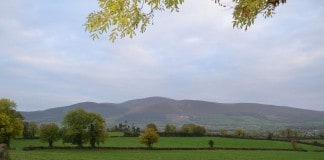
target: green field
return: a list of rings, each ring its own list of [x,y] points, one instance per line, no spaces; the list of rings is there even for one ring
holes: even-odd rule
[[[120,136],[124,136],[124,133],[122,132],[109,132],[109,136],[111,137]]]
[[[12,160],[76,160],[74,159],[83,160],[103,160],[107,159],[120,160],[133,159],[131,160],[165,159],[169,160],[196,159],[202,159],[206,160],[210,159],[245,160],[269,160],[267,159],[282,160],[290,159],[299,160],[321,160],[324,156],[324,152],[313,152],[313,150],[323,150],[324,147],[319,147],[308,145],[298,144],[298,146],[309,151],[307,152],[283,151],[249,151],[227,150],[194,150],[189,151],[179,150],[175,151],[175,150],[168,151],[162,150],[44,150],[22,151],[22,147],[33,146],[47,146],[47,143],[42,143],[38,140],[16,140],[12,142],[12,147],[17,149],[10,151],[10,153]],[[211,139],[215,142],[215,147],[256,148],[266,148],[291,149],[291,144],[287,142],[260,140],[237,139],[231,138],[209,137],[161,137],[158,144],[154,145],[154,147],[208,147],[207,141]],[[102,146],[123,147],[144,147],[144,145],[140,144],[137,137],[110,137],[105,144],[100,145]],[[54,146],[71,146],[71,145],[58,142]]]
[[[239,139],[231,138],[209,137],[161,137],[158,143],[153,146],[156,147],[208,147],[208,140],[214,140],[214,147],[220,147],[243,148],[266,148],[287,149],[291,149],[292,147],[290,143],[288,142],[275,141],[261,140]],[[112,137],[107,139],[105,143],[99,146],[116,147],[144,147],[146,146],[140,143],[137,137]],[[47,144],[43,143],[38,140],[15,140],[12,145],[14,148],[21,149],[28,146],[47,146]],[[323,150],[324,147],[312,146],[313,145],[298,144],[299,147],[310,151],[317,150]],[[72,146],[69,144],[64,144],[61,142],[56,142],[53,146]]]
[[[208,140],[213,140],[215,144],[213,145],[216,147],[226,147],[247,148],[270,148],[291,149],[292,147],[290,143],[286,142],[276,141],[261,140],[239,139],[231,138],[209,137],[161,137],[158,143],[153,146],[156,147],[208,147]],[[105,144],[102,144],[102,146],[121,147],[143,147],[144,145],[139,142],[138,138],[134,137],[112,137],[114,138],[109,138]],[[311,146],[311,145],[298,144],[298,146],[304,149],[309,150],[317,150],[324,149],[321,147]]]
[[[133,151],[117,150],[93,150],[95,151],[87,150],[56,150],[26,151],[22,151],[13,151],[11,155],[12,160],[182,160],[186,159],[191,160],[213,160],[217,159],[228,160],[291,160],[289,159],[298,160],[323,160],[324,153],[316,152],[304,152],[262,151],[151,151],[137,150]]]

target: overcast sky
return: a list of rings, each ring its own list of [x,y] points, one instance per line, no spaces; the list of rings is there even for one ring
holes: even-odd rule
[[[100,40],[93,41],[83,29],[87,14],[97,9],[97,2],[93,0],[58,0],[54,1],[34,0],[0,0],[0,98],[9,98],[17,103],[17,109],[24,111],[41,110],[54,107],[65,106],[84,101],[105,102],[122,102],[128,100],[153,96],[161,96],[176,99],[192,99],[228,103],[251,102],[287,106],[324,111],[324,0],[288,0],[288,3],[278,8],[276,13],[272,18],[264,20],[261,16],[252,27],[247,31],[232,28],[232,10],[219,7],[211,0],[186,0],[179,13],[160,12],[155,16],[154,25],[148,27],[144,34],[139,34],[133,39],[119,39],[114,43],[109,42],[107,35],[102,36]]]

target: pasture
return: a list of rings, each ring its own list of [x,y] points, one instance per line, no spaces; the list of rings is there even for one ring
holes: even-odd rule
[[[153,150],[149,151],[141,150],[131,150],[127,151],[123,150],[48,150],[26,151],[17,150],[11,152],[11,160],[131,160],[181,160],[185,159],[196,160],[213,160],[217,159],[236,160],[287,160],[291,159],[296,160],[323,160],[324,154],[323,152],[298,152],[276,151],[226,151],[222,150],[210,151],[157,151]]]
[[[10,151],[11,160],[76,160],[74,159],[83,160],[112,160],[126,160],[130,159],[135,160],[139,160],[166,159],[170,160],[193,159],[191,160],[200,159],[209,160],[213,159],[242,160],[269,160],[267,159],[282,160],[290,159],[299,160],[321,160],[324,156],[324,152],[314,152],[314,150],[323,150],[324,147],[311,146],[311,145],[298,144],[299,147],[307,150],[309,152],[285,151],[254,151],[232,150],[102,150],[80,149],[66,150],[62,149],[58,150],[43,150],[23,151],[21,148],[31,146],[47,146],[47,144],[43,143],[36,139],[30,140],[19,139],[12,142],[12,147],[16,149]],[[215,143],[215,147],[251,148],[262,148],[285,149],[292,149],[291,144],[288,142],[261,140],[238,139],[232,138],[208,137],[161,137],[158,143],[153,146],[159,148],[166,147],[170,147],[174,148],[179,147],[208,147],[208,140],[212,139]],[[109,137],[105,144],[99,146],[112,147],[142,147],[146,146],[140,143],[137,137]],[[61,142],[55,142],[54,146],[72,146],[69,144],[64,144]]]

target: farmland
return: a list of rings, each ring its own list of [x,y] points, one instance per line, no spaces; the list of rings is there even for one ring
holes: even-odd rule
[[[74,160],[78,159],[79,160],[112,160],[130,160],[128,159],[137,160],[144,160],[161,159],[176,160],[187,159],[196,160],[200,159],[209,160],[215,159],[238,160],[267,160],[271,159],[276,160],[285,160],[289,159],[300,160],[323,160],[324,153],[318,152],[294,152],[262,151],[200,151],[151,151],[133,150],[135,151],[115,150],[108,151],[102,150],[55,150],[25,151],[18,150],[13,152],[11,156],[12,160]]]
[[[305,160],[310,159],[315,160],[319,160],[323,158],[324,154],[323,152],[314,152],[314,150],[323,150],[324,147],[311,146],[311,145],[298,144],[299,147],[308,151],[309,152],[285,151],[263,151],[227,150],[168,150],[103,150],[77,149],[69,150],[65,149],[55,150],[43,150],[23,151],[22,148],[29,146],[47,146],[47,143],[42,143],[38,140],[26,140],[21,139],[13,141],[12,146],[15,150],[10,151],[11,159],[14,160],[18,160],[22,159],[27,160],[70,160],[74,159],[87,160],[97,160],[112,159],[117,160],[132,159],[136,160],[138,159],[142,160],[151,159],[168,159],[172,160],[185,159],[234,159],[239,159],[243,160],[247,159],[251,160],[256,159],[274,159],[278,160],[285,159]],[[153,146],[159,148],[169,147],[173,148],[180,147],[208,147],[207,141],[211,139],[215,142],[215,147],[253,148],[291,149],[291,144],[287,142],[260,140],[238,139],[232,138],[210,137],[161,137],[158,143]],[[144,147],[144,145],[140,144],[137,137],[110,137],[102,147]],[[61,142],[56,142],[54,146],[72,146],[69,144],[64,144]]]

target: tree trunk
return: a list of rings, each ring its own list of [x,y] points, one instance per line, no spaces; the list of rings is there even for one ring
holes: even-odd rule
[[[91,137],[90,142],[91,148],[94,148],[95,147],[96,139],[93,137]]]
[[[49,146],[49,147],[53,147],[53,141],[52,140],[48,140]]]
[[[3,143],[9,148],[10,148],[10,135],[6,134],[5,133],[4,138],[2,142]]]
[[[151,149],[152,149],[152,143],[148,143],[148,148]]]
[[[9,160],[8,149],[6,144],[0,144],[0,160]]]

